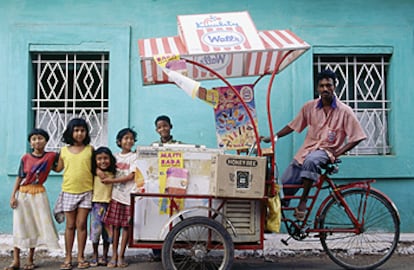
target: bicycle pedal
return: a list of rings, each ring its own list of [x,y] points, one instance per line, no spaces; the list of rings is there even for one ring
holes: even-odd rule
[[[289,245],[288,242],[289,238],[290,240],[290,236],[288,239],[281,239],[281,241],[284,245],[288,246]]]

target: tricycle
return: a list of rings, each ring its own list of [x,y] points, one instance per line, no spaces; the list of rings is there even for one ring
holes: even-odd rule
[[[289,30],[256,31],[247,12],[178,16],[180,35],[175,37],[153,38],[139,40],[141,63],[144,84],[174,83],[191,95],[206,98],[205,93],[201,96],[199,80],[219,79],[233,92],[245,110],[252,136],[246,138],[246,143],[231,156],[233,160],[251,159],[247,162],[237,161],[238,171],[230,172],[231,184],[224,187],[221,194],[216,187],[227,181],[219,175],[213,182],[214,175],[230,162],[217,162],[217,158],[225,154],[227,144],[219,145],[221,149],[207,149],[199,146],[163,145],[151,148],[137,148],[139,160],[146,160],[145,178],[151,179],[160,176],[165,180],[165,169],[160,175],[162,154],[184,155],[174,163],[182,163],[181,169],[188,169],[190,177],[181,178],[179,182],[187,188],[171,191],[164,185],[153,187],[146,185],[140,193],[131,194],[133,225],[129,247],[162,249],[162,262],[165,269],[231,269],[235,250],[263,250],[269,209],[269,199],[279,200],[278,172],[276,162],[275,141],[271,140],[270,149],[263,149],[254,114],[246,101],[246,96],[229,82],[227,78],[254,76],[258,77],[254,85],[265,76],[270,75],[266,98],[267,116],[270,138],[274,136],[271,113],[270,96],[274,79],[279,72],[311,47]],[[387,261],[396,249],[399,238],[400,219],[396,207],[385,194],[371,186],[374,180],[354,181],[344,184],[337,184],[328,176],[337,171],[338,164],[330,164],[314,186],[305,218],[301,222],[293,216],[294,208],[282,205],[280,221],[284,224],[289,237],[281,241],[287,245],[290,238],[301,241],[311,237],[318,238],[327,254],[337,264],[347,269],[374,269]],[[259,193],[248,192],[245,185],[252,182],[260,182]],[[251,173],[246,164],[256,164],[259,172]],[[293,195],[285,198],[295,201],[300,196]],[[209,101],[215,103],[218,97],[213,95]]]

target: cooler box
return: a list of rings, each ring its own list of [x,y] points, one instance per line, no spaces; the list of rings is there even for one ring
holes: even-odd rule
[[[219,154],[212,157],[211,164],[211,173],[210,194],[214,196],[221,197],[255,198],[263,198],[265,189],[266,162],[266,157],[259,157]]]
[[[193,145],[177,144],[166,144],[159,146],[137,146],[137,152],[138,164],[144,179],[140,184],[140,191],[144,193],[166,193],[184,195],[209,195],[209,189],[211,181],[211,161],[213,156],[223,152],[223,150],[206,148]],[[139,196],[135,198],[134,228],[133,232],[134,236],[134,240],[149,241],[160,241],[159,234],[162,228],[169,218],[168,208],[167,201],[159,198]],[[208,200],[185,199],[180,201],[182,204],[181,209],[191,208],[197,206],[208,206]],[[161,177],[165,179],[165,186],[160,181]],[[194,211],[194,216],[198,213]]]

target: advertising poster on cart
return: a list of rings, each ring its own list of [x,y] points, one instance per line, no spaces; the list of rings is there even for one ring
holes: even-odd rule
[[[219,100],[218,104],[214,110],[216,125],[216,132],[219,148],[223,148],[227,150],[235,150],[248,149],[253,144],[255,137],[252,124],[245,107],[242,104],[240,100],[230,87],[217,87]],[[235,89],[243,99],[249,109],[255,123],[257,126],[257,121],[254,98],[253,85],[244,85],[234,86]]]

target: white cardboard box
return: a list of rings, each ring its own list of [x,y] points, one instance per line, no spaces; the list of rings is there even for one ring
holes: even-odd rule
[[[254,23],[247,11],[239,12],[217,13],[204,14],[178,15],[177,20],[179,36],[186,46],[190,54],[216,54],[224,51],[230,48],[234,51],[255,51],[264,50],[264,45],[260,38]]]
[[[255,198],[261,198],[264,196],[265,186],[266,164],[266,157],[261,157],[243,156],[235,155],[220,154],[213,156],[211,163],[212,164],[210,190],[210,194],[214,196],[221,197]]]

